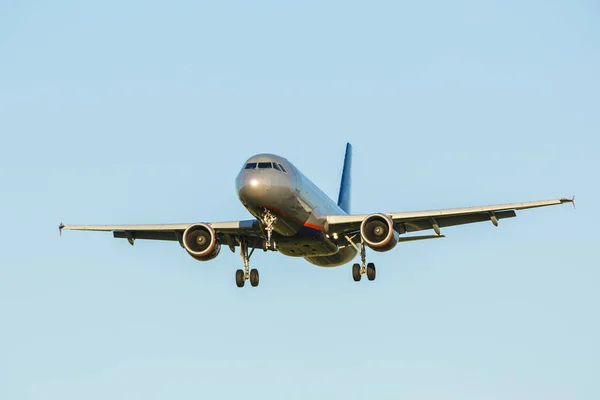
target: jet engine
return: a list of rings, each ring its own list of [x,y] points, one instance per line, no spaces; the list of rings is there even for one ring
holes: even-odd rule
[[[366,245],[375,251],[382,252],[388,251],[394,248],[398,241],[399,235],[395,228],[394,224],[391,218],[384,214],[372,214],[363,220],[360,227],[360,233]]]
[[[206,224],[200,223],[190,226],[183,232],[182,242],[183,246],[190,256],[199,261],[206,261],[214,259],[220,253],[220,244],[218,243],[216,233],[212,227]]]

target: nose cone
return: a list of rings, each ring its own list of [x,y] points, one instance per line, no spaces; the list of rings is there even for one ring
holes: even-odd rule
[[[267,199],[271,190],[272,184],[267,175],[259,172],[241,172],[237,185],[238,195],[242,203],[249,205],[259,205],[263,203],[265,199]]]

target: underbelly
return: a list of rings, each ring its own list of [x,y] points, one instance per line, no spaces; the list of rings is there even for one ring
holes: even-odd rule
[[[335,254],[323,256],[309,256],[305,257],[306,260],[315,265],[323,267],[333,267],[340,266],[349,262],[356,256],[357,252],[353,247],[349,246],[348,247],[340,248],[338,252]]]
[[[281,236],[276,238],[276,247],[278,252],[287,256],[298,257],[303,257],[309,262],[315,265],[323,267],[333,267],[342,265],[348,263],[356,256],[357,252],[353,247],[349,246],[340,248],[334,243],[327,239],[323,233],[319,232],[313,236],[297,235],[290,237]]]
[[[334,255],[339,252],[338,246],[327,238],[323,232],[311,229],[303,228],[297,234],[290,236],[277,235],[274,239],[276,244],[277,251],[285,255],[296,257],[319,256],[329,256]]]

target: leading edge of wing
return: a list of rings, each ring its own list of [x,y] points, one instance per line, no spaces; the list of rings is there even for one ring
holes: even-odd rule
[[[121,225],[66,225],[61,223],[59,227],[60,230],[70,230],[93,231],[165,231],[185,230],[188,226],[192,225],[191,223],[169,224],[143,224]]]
[[[391,216],[393,220],[408,220],[428,217],[445,216],[451,216],[465,214],[490,212],[508,210],[518,210],[541,207],[568,203],[572,203],[573,199],[561,198],[558,199],[524,202],[485,206],[480,206],[460,208],[411,212],[406,212],[392,213]]]
[[[387,213],[395,222],[409,221],[415,219],[430,218],[468,214],[483,213],[488,213],[496,211],[511,210],[517,210],[563,204],[566,203],[573,203],[575,199],[562,198],[557,199],[547,200],[503,204],[497,205],[468,207],[464,208],[458,208],[435,210],[405,212]],[[370,214],[362,214],[360,215],[337,215],[327,216],[327,223],[328,227],[355,223],[360,222]]]
[[[121,225],[66,225],[61,223],[59,227],[59,231],[65,230],[99,231],[178,231],[182,231],[195,223],[158,224],[143,224]],[[239,221],[217,222],[207,223],[218,232],[233,233],[240,230],[250,230],[259,229],[257,220],[243,220]]]

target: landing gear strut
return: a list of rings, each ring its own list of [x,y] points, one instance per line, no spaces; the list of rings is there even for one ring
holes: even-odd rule
[[[242,236],[240,239],[240,253],[244,263],[244,269],[239,269],[236,271],[235,278],[237,287],[243,287],[246,280],[250,280],[251,285],[254,287],[258,286],[259,282],[259,274],[257,269],[250,270],[249,265],[249,260],[255,249],[256,242],[249,254],[248,251],[248,239]]]
[[[271,212],[269,209],[265,209],[264,215],[262,217],[262,221],[260,221],[264,224],[267,235],[266,247],[271,249],[271,239],[273,230],[275,225],[277,221],[277,217],[273,214]]]
[[[360,251],[361,261],[360,265],[357,263],[353,264],[352,271],[353,280],[356,282],[361,281],[362,275],[366,274],[369,281],[373,281],[376,277],[376,269],[374,263],[366,263],[366,248],[364,242],[361,237]]]

